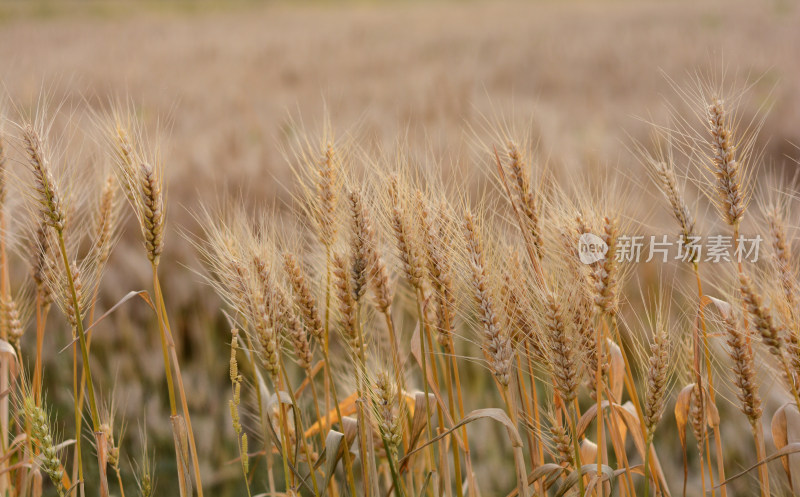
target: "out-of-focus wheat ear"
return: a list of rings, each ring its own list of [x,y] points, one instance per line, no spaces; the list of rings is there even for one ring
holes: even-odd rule
[[[116,407],[113,401],[101,407],[100,419],[101,418],[100,430],[105,438],[107,458],[108,465],[116,472],[118,479],[121,485],[120,462],[120,446],[119,442],[124,432],[124,423],[122,427],[117,426],[116,419]]]
[[[644,406],[644,419],[648,437],[652,440],[656,427],[662,416],[666,401],[670,363],[670,350],[667,326],[663,323],[657,323],[653,341],[650,346],[650,354],[646,379],[647,385]]]
[[[137,164],[140,162],[130,134],[128,123],[124,123],[121,116],[115,113],[115,121],[111,138],[113,145],[113,151],[118,163],[122,170],[122,175],[127,178],[134,178],[136,175]],[[126,192],[129,194],[133,194],[133,190]]]
[[[682,189],[678,185],[673,165],[664,161],[653,161],[652,165],[654,170],[655,175],[659,182],[659,187],[669,203],[672,211],[673,216],[679,224],[683,240],[688,241],[695,235],[695,220],[688,207],[685,201]]]
[[[320,242],[326,247],[330,247],[335,239],[337,227],[336,218],[336,209],[339,193],[338,188],[342,172],[340,162],[333,144],[329,142],[326,146],[319,164],[318,174],[317,191],[319,205],[317,209]]]
[[[583,362],[582,373],[585,378],[585,382],[592,397],[596,395],[596,373],[598,365],[598,357],[595,322],[596,307],[592,301],[592,297],[587,288],[578,288],[574,298],[573,323],[577,333],[579,350]],[[608,352],[607,347],[602,348],[603,357],[601,363],[601,378],[606,379],[609,369]]]
[[[758,384],[752,351],[748,346],[746,338],[740,327],[740,323],[734,314],[730,313],[724,317],[724,328],[727,335],[727,342],[729,349],[729,354],[732,360],[733,380],[738,389],[737,396],[741,403],[741,409],[752,425],[755,425],[762,415],[761,399],[758,390]]]
[[[389,272],[382,256],[370,211],[361,193],[353,191],[350,195],[351,213],[354,225],[354,235],[359,232],[363,242],[363,252],[366,258],[366,271],[367,281],[373,292],[373,301],[378,310],[385,315],[389,313],[393,297],[393,291],[391,285]],[[358,251],[354,248],[354,252]]]
[[[739,224],[745,211],[744,191],[739,172],[739,167],[735,155],[735,148],[733,134],[722,99],[715,99],[708,107],[707,111],[709,128],[711,136],[711,147],[713,171],[717,179],[716,188],[720,198],[719,203],[722,215],[728,224],[734,226]]]
[[[340,323],[340,329],[344,339],[350,348],[354,358],[363,359],[360,355],[361,347],[359,343],[357,325],[357,303],[354,297],[352,280],[347,258],[341,254],[335,254],[333,258],[333,266],[334,284],[339,305]]]
[[[233,393],[232,397],[229,401],[229,406],[233,429],[237,439],[237,444],[241,461],[241,466],[245,480],[247,480],[249,461],[249,456],[247,452],[247,434],[243,432],[240,416],[241,390],[241,385],[243,381],[243,377],[239,372],[237,357],[237,352],[239,348],[238,337],[238,329],[231,329],[231,348],[229,364],[229,377],[231,381]]]
[[[29,247],[29,260],[31,277],[35,284],[36,316],[36,350],[34,362],[33,385],[34,397],[38,403],[41,399],[42,381],[42,354],[46,319],[52,303],[52,294],[48,281],[53,277],[49,275],[54,269],[54,264],[50,242],[52,235],[52,230],[45,224],[43,219],[37,219],[37,225],[35,231],[28,239]]]
[[[552,371],[554,386],[567,406],[575,399],[578,381],[578,367],[576,363],[572,332],[566,326],[559,298],[554,292],[547,292],[544,307],[544,326],[550,353],[549,360]]]
[[[799,318],[797,304],[797,291],[796,274],[792,262],[791,244],[787,239],[784,218],[784,214],[778,206],[767,210],[766,214],[768,225],[769,240],[772,250],[772,262],[780,283],[785,301],[785,313],[788,319],[793,325],[786,327],[784,337],[789,355],[789,359],[795,375],[800,376],[800,335],[798,335],[797,324]]]
[[[598,365],[595,322],[597,307],[594,302],[594,289],[592,276],[585,271],[585,266],[580,261],[578,246],[580,236],[590,231],[581,215],[577,215],[574,219],[567,219],[559,234],[562,249],[567,258],[570,274],[576,283],[570,303],[573,325],[576,332],[581,360],[581,373],[585,379],[585,383],[592,397],[596,396],[596,373]],[[607,350],[603,348],[604,357],[601,361],[601,377],[605,378],[608,371]]]
[[[368,240],[370,237],[367,231],[367,226],[368,220],[365,213],[365,208],[361,194],[354,190],[347,193],[348,203],[352,226],[350,241],[351,264],[350,269],[353,288],[352,288],[354,299],[359,302],[367,290],[368,265],[369,253]]]
[[[252,307],[253,323],[262,353],[262,363],[274,382],[278,381],[280,371],[279,358],[279,337],[275,326],[274,311],[270,306],[270,297],[267,293],[269,288],[263,284],[269,277],[267,273],[266,264],[258,258],[254,258],[253,262],[261,284],[261,288],[250,287],[247,291],[249,292],[248,301]]]
[[[3,329],[5,329],[8,335],[8,341],[15,349],[19,350],[20,346],[20,341],[25,332],[25,328],[23,324],[19,309],[15,300],[12,296],[8,295],[0,303],[0,317],[3,321]]]
[[[694,382],[691,394],[689,413],[689,421],[693,431],[697,444],[698,449],[702,457],[705,440],[707,433],[707,407],[706,409],[707,396],[704,389]]]
[[[158,265],[163,250],[164,238],[165,212],[163,200],[163,188],[161,174],[150,164],[143,161],[140,166],[141,215],[148,258],[154,266]]]
[[[594,299],[595,303],[601,312],[608,315],[613,315],[616,311],[618,303],[618,282],[617,280],[618,264],[616,260],[616,251],[618,231],[616,219],[604,217],[603,222],[603,232],[601,236],[608,248],[605,258],[601,262],[597,264],[593,273],[594,285]]]
[[[51,245],[48,234],[49,234],[47,225],[41,220],[30,239],[29,254],[30,274],[44,303],[49,303],[51,296],[50,289],[47,282],[50,278],[46,273],[52,269],[51,252]]]
[[[462,231],[466,242],[468,263],[471,271],[471,288],[475,302],[479,309],[478,317],[482,326],[482,346],[491,370],[501,385],[507,387],[509,383],[513,357],[513,352],[510,338],[507,330],[500,326],[500,320],[495,310],[495,303],[487,274],[483,251],[483,245],[472,213],[467,210],[463,215]]]
[[[763,304],[760,296],[754,288],[750,278],[743,272],[739,273],[740,285],[740,294],[746,309],[753,321],[753,328],[758,332],[771,354],[782,359],[782,349],[783,343],[778,329],[774,322],[769,308]]]
[[[134,475],[139,496],[142,497],[151,497],[154,495],[155,483],[155,478],[153,470],[153,465],[149,448],[146,432],[142,429],[141,434],[141,455],[140,460],[132,463]]]
[[[306,276],[296,256],[289,252],[285,252],[283,256],[284,264],[284,269],[287,275],[295,297],[295,301],[308,328],[313,336],[318,339],[322,338],[323,330],[323,324],[320,317],[316,301],[308,284]]]
[[[295,356],[300,367],[307,371],[313,366],[313,354],[305,328],[293,312],[287,310],[286,317],[288,331],[293,347]]]
[[[786,334],[774,320],[769,307],[763,304],[750,279],[744,272],[740,272],[740,293],[746,310],[753,320],[753,326],[772,355],[777,358],[781,367],[784,379],[796,402],[800,405],[800,391],[797,384],[798,380],[797,372],[791,368],[790,361],[784,353]],[[794,340],[789,336],[791,348],[794,348]]]
[[[523,345],[533,356],[536,361],[544,361],[545,355],[537,329],[533,325],[530,314],[530,307],[524,299],[525,291],[525,284],[518,270],[521,263],[518,252],[512,249],[509,255],[510,263],[503,273],[503,285],[501,293],[505,308],[505,314],[508,319],[509,325],[513,331],[511,335],[512,343]]]
[[[785,224],[783,216],[779,209],[776,207],[767,212],[767,217],[770,242],[772,249],[772,260],[779,277],[782,289],[791,313],[797,313],[796,280],[796,276],[792,266],[791,257],[792,259],[791,246],[787,239]]]
[[[389,271],[377,245],[377,240],[374,240],[374,244],[369,252],[368,272],[370,285],[373,291],[373,300],[376,307],[382,314],[389,314],[393,298],[393,291],[391,283]]]
[[[511,180],[511,187],[516,195],[519,203],[520,209],[529,225],[529,231],[536,250],[536,255],[541,259],[543,255],[543,239],[540,226],[539,208],[530,181],[529,173],[526,170],[527,166],[525,159],[516,144],[512,141],[508,141],[507,148],[509,176]]]
[[[25,146],[28,162],[34,176],[34,185],[43,218],[48,225],[59,231],[63,231],[65,224],[65,213],[59,192],[43,147],[42,137],[30,124],[23,128],[22,138]]]
[[[434,292],[436,320],[437,342],[448,350],[452,343],[452,335],[454,331],[455,300],[450,257],[447,251],[452,242],[449,238],[445,224],[446,205],[442,205],[434,215],[421,191],[417,189],[416,196],[416,206],[420,231],[427,269]]]
[[[551,437],[557,452],[557,463],[562,466],[567,467],[574,467],[573,446],[570,434],[566,426],[562,424],[555,423],[550,426]]]
[[[109,175],[106,179],[100,197],[98,209],[94,222],[94,241],[93,254],[96,260],[97,267],[103,267],[108,260],[112,248],[114,235],[117,225],[119,212],[118,207],[118,183],[113,175]]]
[[[242,262],[231,240],[227,242],[227,250],[217,247],[217,257],[227,259],[216,269],[219,277],[224,280],[224,286],[220,287],[220,291],[237,311],[248,318],[251,326],[255,329],[261,323],[268,324],[268,320],[259,319],[260,309],[264,308],[264,294],[254,283],[254,278],[249,267]]]
[[[65,496],[65,490],[63,484],[63,475],[62,465],[57,454],[57,445],[53,438],[48,416],[43,407],[37,406],[33,397],[29,395],[25,395],[22,401],[22,408],[26,420],[30,427],[31,432],[30,434],[33,441],[41,452],[41,457],[37,459],[38,463],[43,471],[49,476],[60,497]]]
[[[274,287],[273,294],[275,307],[279,317],[279,321],[283,324],[290,338],[298,364],[302,368],[306,371],[310,369],[313,363],[313,356],[306,329],[287,299],[286,293],[282,287],[277,282],[273,282]]]
[[[401,269],[409,284],[416,290],[423,290],[424,267],[422,259],[415,244],[406,212],[399,185],[399,179],[395,176],[390,179],[389,190],[391,201],[391,225],[397,248]]]

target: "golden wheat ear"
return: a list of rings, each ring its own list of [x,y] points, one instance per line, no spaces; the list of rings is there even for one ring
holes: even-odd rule
[[[650,356],[648,360],[648,367],[646,377],[646,392],[643,412],[648,435],[651,439],[655,429],[663,414],[667,398],[670,363],[670,351],[668,329],[665,323],[657,322],[656,328],[650,348]]]
[[[575,356],[574,340],[571,328],[567,328],[559,297],[555,292],[551,291],[546,293],[546,300],[544,304],[543,322],[550,351],[549,360],[551,367],[554,386],[567,406],[575,399],[578,382],[578,368]]]
[[[26,125],[23,129],[22,137],[30,169],[34,177],[34,190],[36,194],[36,198],[40,206],[42,217],[48,225],[58,230],[63,230],[65,223],[65,214],[58,185],[55,180],[40,133],[31,125]]]
[[[321,339],[324,329],[316,301],[311,288],[308,283],[308,279],[297,257],[292,252],[285,252],[283,256],[284,265],[284,269],[289,281],[295,298],[295,302],[299,309],[307,327],[316,339]]]
[[[496,311],[496,304],[487,273],[482,240],[474,216],[469,210],[463,214],[462,231],[466,245],[468,262],[471,272],[470,284],[474,300],[479,310],[479,318],[482,329],[482,346],[490,367],[498,382],[505,387],[509,385],[512,366],[513,352],[507,329],[501,326],[501,322]]]
[[[721,214],[728,224],[734,226],[739,224],[744,214],[745,206],[745,194],[740,177],[740,168],[735,156],[735,146],[733,134],[725,108],[724,103],[721,99],[716,99],[708,105],[707,111],[709,131],[711,136],[711,156],[714,167],[713,171],[717,179],[716,187],[719,197]]]

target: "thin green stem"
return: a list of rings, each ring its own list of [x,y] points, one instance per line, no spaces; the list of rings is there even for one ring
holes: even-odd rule
[[[427,363],[425,341],[425,321],[421,302],[423,298],[419,289],[417,291],[416,302],[419,322],[420,359],[422,370],[422,377],[423,389],[425,397],[426,427],[426,433],[429,441],[433,439],[430,426],[431,412],[429,397],[429,392]],[[435,456],[433,444],[431,444],[429,455],[431,462],[435,460]]]
[[[396,469],[394,458],[396,457],[386,438],[382,436],[382,439],[387,458],[393,485],[399,497],[405,497],[405,491],[402,480],[399,476]]]

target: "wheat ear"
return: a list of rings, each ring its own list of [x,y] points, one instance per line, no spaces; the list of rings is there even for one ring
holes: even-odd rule
[[[711,144],[712,162],[714,167],[713,171],[717,179],[716,188],[721,200],[722,215],[728,224],[735,226],[739,224],[744,214],[744,196],[743,187],[740,181],[739,165],[735,157],[735,148],[732,130],[729,126],[728,117],[722,100],[716,99],[707,108],[709,129],[711,136]]]

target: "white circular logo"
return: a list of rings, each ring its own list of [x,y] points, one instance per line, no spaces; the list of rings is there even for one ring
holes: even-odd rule
[[[599,237],[591,233],[585,233],[580,236],[578,243],[578,251],[581,262],[588,265],[605,259],[605,256],[608,251],[608,245]]]

